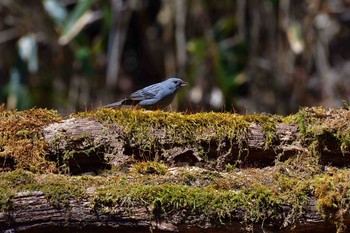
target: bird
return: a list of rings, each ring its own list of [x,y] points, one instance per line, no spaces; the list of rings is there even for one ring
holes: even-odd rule
[[[177,92],[180,88],[184,86],[188,86],[188,83],[184,81],[178,77],[172,77],[163,81],[143,88],[134,92],[127,97],[117,102],[103,106],[103,107],[108,108],[119,108],[123,105],[128,105],[139,106],[147,110],[154,110],[161,109],[171,104]]]

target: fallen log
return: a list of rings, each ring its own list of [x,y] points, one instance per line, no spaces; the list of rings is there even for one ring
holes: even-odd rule
[[[101,109],[92,112],[78,113],[65,120],[53,111],[38,109],[19,112],[0,109],[0,159],[2,172],[0,178],[0,230],[10,232],[59,232],[63,229],[70,231],[96,231],[109,232],[117,229],[132,232],[144,230],[194,232],[229,231],[236,232],[250,230],[266,232],[271,231],[312,232],[315,226],[319,231],[343,231],[350,222],[348,202],[350,196],[349,173],[350,113],[349,109],[338,109],[306,108],[294,115],[285,117],[269,115],[242,115],[226,113],[207,113],[191,114]]]
[[[241,206],[232,207],[227,205],[229,215],[218,216],[206,214],[204,208],[202,212],[194,206],[181,205],[171,208],[160,200],[156,193],[153,201],[149,202],[145,199],[140,203],[135,196],[130,203],[125,204],[126,200],[120,197],[119,201],[114,199],[106,200],[107,197],[114,197],[113,192],[101,186],[107,185],[109,177],[101,178],[93,178],[71,177],[56,175],[36,175],[22,171],[8,175],[0,180],[5,182],[14,178],[23,180],[12,187],[18,190],[24,189],[31,190],[29,184],[33,185],[33,191],[23,191],[14,193],[8,201],[6,210],[0,213],[0,231],[5,232],[58,232],[64,230],[68,232],[93,232],[97,230],[104,232],[122,231],[127,232],[142,232],[150,230],[156,232],[244,232],[248,230],[256,232],[305,232],[309,229],[317,228],[319,233],[337,229],[336,225],[323,217],[318,208],[317,199],[311,196],[302,206],[303,212],[295,215],[295,206],[282,204],[276,206],[267,204],[261,213],[256,213],[255,218],[266,219],[262,222],[247,221],[247,217],[254,217],[244,212],[253,210],[246,209]],[[184,169],[172,169],[166,179],[176,179],[179,174],[184,173]],[[83,186],[78,191],[70,192],[78,182]],[[343,217],[343,223],[349,223],[350,216],[347,212]],[[192,173],[198,175],[206,173],[207,171],[194,169]],[[156,177],[149,176],[143,178],[148,180],[157,179]],[[54,192],[46,187],[55,187]],[[60,197],[54,196],[55,192],[59,192]],[[259,201],[252,196],[251,201]],[[172,196],[173,202],[177,196]],[[254,206],[262,204],[257,202]],[[268,213],[272,210],[273,206],[274,212]],[[222,192],[218,190],[218,195]],[[60,186],[61,190],[56,187]]]
[[[346,129],[350,111],[342,109],[319,113],[317,109],[297,113],[292,120],[275,116],[263,115],[245,116],[234,114],[211,113],[192,115],[184,115],[176,113],[126,111],[128,112],[106,112],[100,111],[51,124],[43,128],[43,136],[49,147],[48,151],[50,160],[57,161],[64,165],[74,174],[112,166],[122,166],[134,160],[138,161],[151,160],[161,161],[171,166],[182,166],[187,165],[219,170],[224,170],[227,164],[234,164],[239,167],[261,167],[273,165],[276,159],[284,161],[299,153],[311,150],[317,151],[321,157],[321,162],[326,165],[331,164],[335,166],[346,166],[350,165],[347,136],[350,130]],[[108,121],[108,114],[112,114],[114,120]]]
[[[75,118],[52,124],[44,128],[43,132],[46,142],[50,145],[49,156],[51,160],[61,159],[65,159],[71,172],[84,172],[94,169],[102,168],[109,164],[116,166],[121,166],[128,163],[132,160],[154,160],[163,161],[168,164],[174,166],[195,165],[203,167],[209,167],[221,170],[225,168],[225,164],[230,163],[237,163],[237,161],[248,163],[253,163],[257,166],[262,166],[271,165],[274,161],[279,153],[283,153],[285,160],[290,155],[306,150],[297,142],[298,134],[298,126],[294,124],[290,125],[284,124],[277,124],[275,139],[279,142],[266,149],[266,138],[262,126],[252,123],[247,129],[247,137],[244,142],[239,142],[232,138],[226,137],[222,139],[210,139],[206,141],[195,142],[182,145],[175,142],[170,138],[166,138],[161,130],[155,132],[152,139],[154,144],[159,145],[159,148],[153,148],[147,151],[141,148],[144,145],[135,143],[130,144],[129,139],[122,127],[118,125],[106,126],[99,122],[93,119],[79,118]],[[200,144],[200,149],[206,151],[204,156],[211,159],[207,161],[199,155],[198,145]],[[241,143],[245,145],[238,145]],[[66,157],[60,155],[67,155]]]

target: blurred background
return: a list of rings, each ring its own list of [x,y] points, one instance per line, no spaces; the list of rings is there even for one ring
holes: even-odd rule
[[[176,75],[189,82],[190,86],[181,90],[173,104],[173,109],[190,112],[207,111],[232,111],[242,113],[262,112],[284,114],[296,112],[300,106],[340,107],[350,99],[350,0],[122,0],[0,0],[0,102],[10,109],[24,109],[34,107],[54,108],[63,114],[91,109],[114,102],[140,88],[163,80],[167,77]]]

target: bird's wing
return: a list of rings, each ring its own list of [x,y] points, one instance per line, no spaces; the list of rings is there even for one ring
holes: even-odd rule
[[[159,93],[160,89],[160,88],[159,84],[154,84],[150,86],[148,86],[133,93],[128,96],[128,100],[129,99],[133,100],[138,101],[146,99],[152,99]]]

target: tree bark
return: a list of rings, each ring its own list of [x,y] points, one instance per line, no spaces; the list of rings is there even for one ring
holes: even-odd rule
[[[274,232],[281,227],[279,222],[270,222],[247,225],[242,224],[242,213],[238,211],[236,215],[221,222],[214,223],[204,218],[183,212],[173,213],[158,219],[150,217],[150,206],[144,206],[120,207],[113,210],[113,213],[105,213],[91,209],[91,203],[87,200],[70,200],[68,206],[61,208],[53,206],[47,199],[43,192],[37,192],[27,192],[17,193],[13,201],[13,210],[6,212],[0,213],[0,231],[5,232],[62,232],[63,229],[69,232],[96,232],[97,229],[101,232],[115,232],[116,230],[126,232],[143,232],[147,231],[156,232],[185,232],[189,233],[206,232],[245,232],[249,229],[255,232]],[[334,225],[326,223],[316,208],[316,199],[310,199],[307,215],[300,219],[299,223],[291,229],[280,229],[281,232],[307,232],[317,226],[318,232],[325,232],[336,229]],[[281,209],[279,214],[283,217],[285,213],[289,211],[289,207],[287,206]],[[350,222],[349,214],[344,221]]]
[[[187,145],[185,146],[174,143],[171,138],[165,137],[163,129],[157,129],[154,133],[157,142],[163,146],[160,150],[158,147],[144,153],[138,144],[132,143],[125,133],[122,126],[116,125],[106,126],[99,122],[93,119],[81,118],[73,118],[57,123],[51,124],[43,129],[44,137],[49,146],[49,159],[56,161],[60,160],[68,165],[72,173],[78,173],[87,172],[92,170],[114,166],[120,167],[134,160],[153,160],[162,161],[168,165],[175,166],[193,165],[205,168],[219,170],[225,169],[225,164],[232,163],[238,164],[242,168],[247,167],[263,167],[273,165],[278,155],[282,162],[300,152],[307,152],[308,148],[299,140],[300,133],[296,124],[291,124],[277,123],[275,131],[275,137],[271,146],[266,147],[266,136],[262,126],[252,122],[248,131],[247,137],[239,140],[227,137],[224,141],[218,141],[212,140],[208,142],[199,142],[207,156],[211,160],[204,160],[199,155],[198,144]],[[330,136],[324,143],[323,147],[320,151],[321,159],[321,163],[336,166],[350,165],[350,161],[348,158],[349,153],[340,150],[340,143]],[[72,152],[69,156],[64,156],[66,161],[62,161],[62,155]]]

